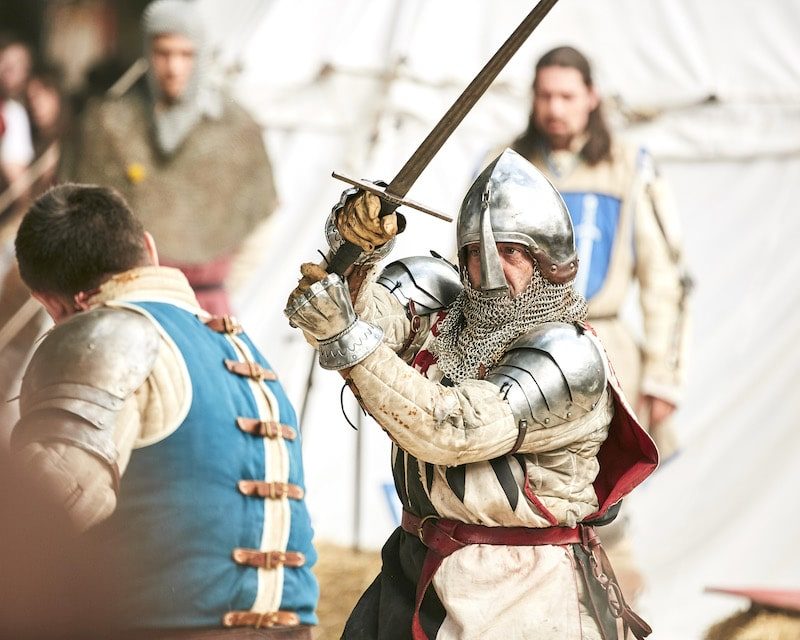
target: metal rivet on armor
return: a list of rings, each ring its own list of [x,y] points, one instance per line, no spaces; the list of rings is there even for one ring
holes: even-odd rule
[[[549,424],[550,420],[549,418],[545,418],[544,421],[545,424]]]
[[[550,270],[552,272],[556,272],[557,270],[557,266],[555,265],[551,265]]]
[[[571,418],[571,412],[567,412],[566,415],[567,418]]]

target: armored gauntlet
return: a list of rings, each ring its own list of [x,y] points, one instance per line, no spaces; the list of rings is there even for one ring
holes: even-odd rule
[[[398,225],[398,214],[394,213],[382,218],[380,216],[381,203],[379,198],[373,194],[355,189],[348,189],[343,192],[340,200],[334,207],[326,223],[326,235],[330,249],[334,254],[346,240],[359,246],[363,251],[355,264],[374,264],[389,254],[394,245],[394,239],[399,230]]]
[[[381,343],[383,335],[382,330],[358,318],[354,311],[346,283],[337,274],[332,274],[312,284],[304,291],[297,291],[290,297],[288,305],[284,312],[291,322],[318,340],[320,366],[325,369],[339,370],[351,367],[370,355]]]

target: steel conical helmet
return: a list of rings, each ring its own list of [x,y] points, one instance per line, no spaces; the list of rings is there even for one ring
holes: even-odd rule
[[[457,243],[463,260],[463,248],[470,244],[481,243],[481,291],[504,293],[507,288],[495,242],[509,242],[525,245],[545,278],[554,283],[567,282],[575,277],[578,265],[572,222],[563,199],[545,176],[515,151],[507,149],[489,164],[475,180],[464,198],[457,221]]]

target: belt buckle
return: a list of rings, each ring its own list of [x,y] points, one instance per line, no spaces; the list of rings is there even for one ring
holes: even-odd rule
[[[417,528],[417,533],[418,537],[423,544],[425,544],[424,537],[424,533],[423,529],[426,522],[431,519],[438,519],[438,515],[427,515],[421,519]]]

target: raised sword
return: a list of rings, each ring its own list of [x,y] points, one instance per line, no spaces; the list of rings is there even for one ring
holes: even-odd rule
[[[405,198],[411,187],[446,141],[512,57],[552,8],[558,0],[540,0],[473,79],[434,127],[393,179],[384,187],[369,181],[356,179],[334,172],[332,177],[378,196],[381,200],[380,217],[392,214],[401,204],[447,221],[453,218]],[[358,245],[346,241],[328,260],[327,271],[343,275],[359,256],[362,250]]]

